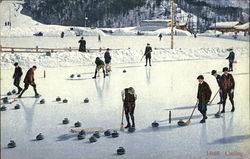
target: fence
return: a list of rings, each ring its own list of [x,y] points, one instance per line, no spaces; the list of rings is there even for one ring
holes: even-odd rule
[[[4,52],[17,53],[48,53],[48,52],[52,53],[68,51],[70,52],[73,51],[78,51],[78,48],[74,48],[70,47],[66,48],[41,48],[37,46],[34,48],[29,48],[13,47],[2,47],[0,44],[0,52]],[[93,52],[98,51],[100,52],[106,50],[102,48],[98,48],[100,49],[86,49],[86,52]],[[121,50],[119,49],[110,49],[113,50]]]

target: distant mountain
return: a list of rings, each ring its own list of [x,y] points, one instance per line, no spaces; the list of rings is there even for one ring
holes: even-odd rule
[[[170,4],[169,0],[26,0],[21,13],[31,16],[33,19],[46,24],[53,24],[77,26],[102,27],[125,27],[138,25],[141,20],[150,19],[165,19],[170,17]],[[174,0],[176,13],[181,13],[181,16],[186,16],[189,14],[195,17],[196,21],[193,22],[199,27],[203,25],[208,25],[215,21],[238,21],[247,22],[249,19],[249,4],[248,0]],[[183,22],[187,22],[187,18],[182,18]]]

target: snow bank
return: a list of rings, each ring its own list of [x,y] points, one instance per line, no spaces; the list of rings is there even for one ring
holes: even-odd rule
[[[101,57],[103,60],[104,52],[86,53],[82,53],[75,51],[73,52],[68,52],[54,53],[50,56],[46,56],[45,54],[39,54],[35,53],[31,54],[24,54],[26,53],[21,54],[15,53],[16,54],[6,53],[2,53],[1,58],[1,68],[9,68],[13,67],[13,62],[18,62],[24,67],[29,67],[35,65],[45,67],[62,67],[84,65],[93,65],[96,57]],[[156,62],[165,61],[174,61],[189,60],[208,59],[212,59],[223,58],[227,57],[228,53],[225,48],[211,48],[189,49],[184,49],[174,50],[163,48],[154,48],[152,55],[152,61]],[[111,51],[112,63],[116,64],[129,63],[138,63],[144,54],[144,50],[136,50],[125,49],[119,50]],[[247,48],[234,48],[237,58],[242,57],[247,57],[249,56]]]

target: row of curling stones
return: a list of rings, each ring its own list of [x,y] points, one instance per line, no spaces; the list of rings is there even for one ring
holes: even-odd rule
[[[155,128],[159,127],[159,123],[156,121],[155,121],[150,125]],[[171,111],[169,111],[169,123],[171,123]]]
[[[7,96],[10,96],[17,93],[15,89],[14,89],[11,91],[7,92]]]
[[[3,106],[0,107],[0,111],[6,111],[7,109],[7,107],[3,105]],[[17,109],[15,110],[20,109],[20,105],[18,104],[17,103],[14,107],[14,109]]]
[[[64,103],[68,103],[68,100],[66,98],[62,100],[59,96],[56,98],[57,103],[58,102],[62,101]]]
[[[74,78],[75,76],[76,75],[72,74],[71,73],[70,78]],[[81,77],[80,73],[79,75],[78,73],[77,77]]]
[[[16,142],[15,144],[14,140],[10,140],[10,141],[7,146],[9,148],[15,148],[16,146]],[[41,133],[40,133],[36,136],[36,140],[43,140],[44,139],[44,135]]]

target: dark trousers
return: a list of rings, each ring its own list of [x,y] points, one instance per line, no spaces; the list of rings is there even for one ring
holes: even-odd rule
[[[130,121],[129,116],[130,115],[132,122],[132,126],[135,126],[134,117],[135,102],[124,102],[124,106],[125,114],[128,125],[130,125]]]
[[[36,88],[36,85],[35,84],[33,85],[27,83],[25,83],[24,88],[20,95],[19,96],[21,97],[25,91],[29,88],[29,84],[30,85],[33,87],[35,94],[36,95],[38,95]]]
[[[149,64],[151,67],[151,57],[146,57],[146,67],[149,60]]]
[[[234,106],[234,98],[233,100],[234,96],[234,92],[232,93],[231,94],[231,90],[226,90],[228,91],[222,91],[223,105],[223,110],[225,108],[227,96],[228,94],[229,98],[229,99],[232,105],[233,108]]]
[[[14,84],[13,82],[14,86],[16,86],[18,88],[18,92],[19,91],[23,89],[19,86],[20,84],[20,82],[21,78],[14,78]]]
[[[229,71],[233,71],[233,60],[229,60]]]
[[[207,105],[208,102],[199,101],[198,105],[198,109],[203,116],[203,120],[204,120],[208,117],[206,117]]]

